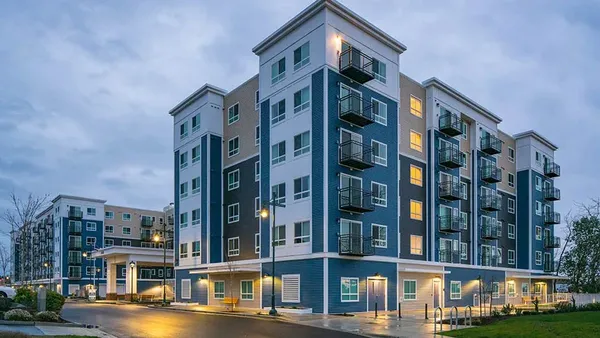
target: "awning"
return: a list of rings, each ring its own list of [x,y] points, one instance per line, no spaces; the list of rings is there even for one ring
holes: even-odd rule
[[[228,273],[232,273],[255,272],[260,272],[261,268],[259,264],[254,265],[248,265],[230,266],[225,266],[211,267],[204,269],[193,270],[188,273],[192,274],[207,274]]]
[[[407,268],[406,268],[399,269],[399,272],[408,272],[421,273],[440,274],[448,274],[452,273],[449,271],[445,271],[429,269],[408,268]]]
[[[511,276],[507,276],[507,280],[508,278],[525,279],[533,279],[552,280],[567,280],[570,278],[567,276],[563,276],[543,275],[515,275]]]

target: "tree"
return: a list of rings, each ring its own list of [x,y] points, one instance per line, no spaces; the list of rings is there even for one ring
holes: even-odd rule
[[[5,243],[0,242],[0,268],[2,271],[2,276],[6,277],[7,276],[9,275],[9,267],[11,263],[12,259],[11,258],[10,252],[6,247]]]

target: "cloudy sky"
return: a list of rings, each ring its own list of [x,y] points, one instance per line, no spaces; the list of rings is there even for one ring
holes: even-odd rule
[[[160,209],[172,200],[172,122],[167,110],[207,81],[229,90],[257,73],[258,59],[250,49],[309,4],[312,0],[278,1],[267,0],[121,1],[3,1],[0,5],[0,213],[6,206],[5,197],[11,189],[19,193],[51,194],[66,193],[107,199],[109,203]],[[534,128],[560,146],[557,158],[563,173],[557,184],[563,190],[558,209],[564,214],[577,202],[599,195],[600,182],[595,175],[600,147],[596,139],[600,118],[596,108],[600,106],[600,43],[600,3],[596,1],[425,1],[341,0],[344,4],[406,45],[409,49],[401,57],[401,71],[420,81],[436,76],[474,99],[504,119],[501,128],[510,134]]]

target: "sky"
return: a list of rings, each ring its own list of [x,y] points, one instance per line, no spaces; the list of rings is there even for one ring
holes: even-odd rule
[[[172,118],[168,114],[168,110],[206,82],[231,90],[258,72],[258,58],[250,51],[254,46],[310,4],[312,0],[276,1],[268,0],[120,1],[43,1],[25,0],[0,2],[0,213],[8,206],[6,198],[11,190],[25,197],[27,193],[55,196],[60,193],[106,199],[111,204],[160,209],[173,200]],[[555,158],[562,168],[562,175],[556,183],[563,193],[557,208],[564,216],[576,203],[597,197],[600,183],[596,175],[600,147],[596,139],[600,118],[596,108],[600,106],[600,42],[600,1],[554,1],[438,0],[426,1],[340,0],[343,4],[407,46],[407,50],[400,58],[401,71],[420,82],[435,75],[504,119],[499,128],[510,134],[534,129],[560,146]]]

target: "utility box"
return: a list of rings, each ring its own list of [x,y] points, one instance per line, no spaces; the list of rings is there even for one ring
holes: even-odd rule
[[[47,311],[46,310],[47,288],[43,287],[42,287],[38,289],[37,296],[37,308],[38,312],[45,311]]]

